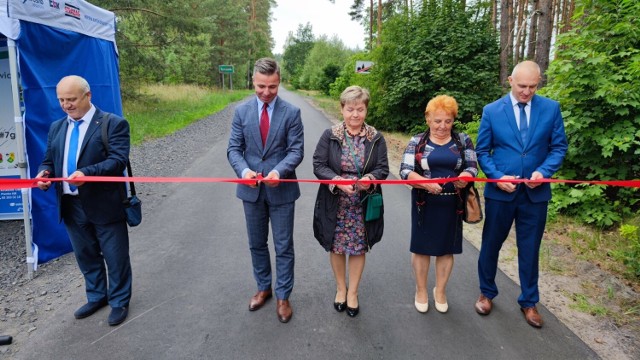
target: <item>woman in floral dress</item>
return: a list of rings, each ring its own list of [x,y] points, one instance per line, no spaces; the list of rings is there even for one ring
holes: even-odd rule
[[[381,240],[384,226],[382,207],[378,218],[365,221],[365,198],[372,193],[381,193],[380,185],[372,184],[371,180],[385,180],[389,173],[386,144],[382,135],[373,127],[365,124],[369,99],[368,91],[358,86],[350,86],[341,93],[340,102],[344,122],[325,130],[317,145],[313,158],[314,172],[319,180],[353,180],[348,184],[320,184],[314,210],[314,236],[330,255],[330,261],[336,282],[336,293],[334,299],[334,309],[339,312],[346,311],[349,316],[355,317],[359,311],[358,287],[365,266],[365,255],[375,243]]]

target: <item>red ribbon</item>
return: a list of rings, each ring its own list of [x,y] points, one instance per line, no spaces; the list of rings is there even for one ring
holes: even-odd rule
[[[427,179],[411,180],[371,180],[370,183],[388,185],[407,185],[423,183],[446,183],[459,180],[466,181],[500,183],[498,182],[521,183],[533,182],[542,183],[555,183],[576,184],[599,185],[640,188],[640,180],[610,180],[606,181],[592,180],[542,179],[533,181],[526,179],[505,179],[507,180],[464,177],[456,178]],[[207,177],[125,177],[93,176],[77,177],[73,181],[84,182],[123,182],[150,183],[232,183],[248,185],[253,185],[260,181],[264,178],[260,175],[254,179],[223,178]],[[66,178],[20,179],[9,179],[0,179],[0,190],[8,190],[30,188],[37,187],[37,182],[42,180],[55,182],[66,181]],[[323,184],[352,185],[358,181],[352,179],[336,180],[301,179],[280,179],[279,182],[315,183]]]

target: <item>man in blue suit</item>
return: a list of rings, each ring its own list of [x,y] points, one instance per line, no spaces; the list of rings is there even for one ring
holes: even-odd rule
[[[487,183],[484,192],[486,214],[478,263],[479,280],[481,293],[475,305],[476,312],[486,316],[492,311],[493,299],[499,294],[495,281],[499,252],[515,221],[521,291],[518,302],[528,324],[538,328],[544,323],[535,305],[539,302],[538,279],[538,268],[539,250],[546,223],[547,207],[552,194],[550,184],[535,181],[551,177],[560,167],[568,147],[559,103],[535,94],[541,78],[540,66],[530,60],[517,64],[509,78],[511,89],[510,94],[484,107],[476,147],[479,164],[488,178],[505,180],[526,179],[531,180],[521,184],[508,182]]]
[[[58,83],[56,91],[60,106],[67,116],[52,123],[49,130],[46,151],[37,176],[39,189],[47,191],[52,184],[45,177],[66,178],[70,181],[55,183],[59,219],[64,222],[80,269],[85,279],[87,302],[73,314],[78,319],[86,318],[108,304],[112,307],[107,321],[112,327],[125,321],[131,296],[132,276],[129,252],[129,241],[123,201],[126,196],[124,183],[85,183],[80,178],[84,176],[123,176],[129,156],[130,142],[129,123],[121,117],[101,111],[92,104],[90,87],[86,80],[78,76],[66,76]],[[108,150],[104,147],[101,128],[108,125]]]
[[[250,185],[238,184],[236,194],[243,202],[254,276],[257,283],[257,293],[250,299],[249,310],[254,311],[262,307],[268,299],[272,297],[272,279],[269,250],[267,245],[270,220],[276,256],[276,281],[275,292],[277,300],[276,312],[279,320],[285,324],[292,318],[292,308],[288,300],[294,284],[294,255],[293,234],[295,201],[301,195],[297,182],[279,182],[279,179],[296,179],[295,169],[302,162],[304,141],[300,109],[277,96],[280,79],[280,68],[274,59],[263,58],[256,61],[253,73],[253,83],[257,96],[238,106],[234,115],[227,153],[228,160],[239,178],[246,179],[253,179],[257,181]]]

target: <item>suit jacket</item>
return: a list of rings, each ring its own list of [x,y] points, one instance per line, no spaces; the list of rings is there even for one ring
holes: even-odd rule
[[[237,176],[241,177],[244,169],[253,170],[266,176],[273,170],[277,170],[281,179],[297,179],[295,169],[302,161],[304,154],[304,145],[303,126],[300,113],[300,109],[277,96],[271,118],[270,127],[265,147],[262,143],[259,126],[259,113],[257,101],[253,97],[236,108],[233,120],[227,153],[227,157]],[[257,201],[261,187],[265,189],[267,198],[271,204],[278,205],[295,201],[300,196],[300,192],[298,183],[281,182],[277,187],[260,186],[255,189],[238,183],[236,196],[244,201],[253,202]]]
[[[88,127],[81,146],[77,162],[77,169],[87,176],[123,176],[129,156],[130,146],[130,135],[128,121],[116,115],[102,111],[96,107],[96,111]],[[90,221],[97,224],[106,224],[125,220],[123,200],[126,195],[124,183],[98,183],[88,182],[78,188],[78,194],[85,212]],[[38,171],[48,170],[52,177],[60,178],[65,176],[63,172],[63,165],[65,150],[65,143],[68,124],[67,116],[52,123],[49,129],[46,152]],[[101,128],[106,120],[109,120],[108,138],[109,150],[108,154],[102,140]],[[59,181],[55,185],[58,202],[59,218],[62,219],[61,206],[61,199],[63,194],[62,185]]]
[[[486,106],[483,111],[475,150],[481,167],[486,176],[491,179],[498,179],[505,175],[513,175],[529,179],[534,171],[538,171],[546,178],[550,178],[560,167],[568,147],[564,126],[559,103],[544,97],[536,95],[532,98],[527,141],[523,145],[510,97],[507,93],[506,96]],[[525,187],[531,202],[542,202],[551,200],[551,189],[549,183],[544,183],[533,189]],[[486,198],[504,201],[512,201],[517,193],[508,193],[499,189],[495,183],[487,183],[484,192]]]

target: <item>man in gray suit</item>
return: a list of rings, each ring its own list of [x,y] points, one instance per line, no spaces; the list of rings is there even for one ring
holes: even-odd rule
[[[294,257],[293,234],[295,201],[301,195],[297,182],[280,182],[279,179],[296,179],[295,168],[302,162],[304,141],[300,109],[277,96],[280,79],[280,68],[274,59],[263,58],[256,61],[253,73],[253,83],[257,96],[238,106],[234,115],[227,153],[227,157],[237,176],[243,179],[256,179],[251,185],[238,184],[236,194],[243,202],[254,276],[257,283],[257,293],[250,299],[249,310],[254,311],[262,307],[268,299],[272,297],[272,279],[269,250],[267,245],[270,220],[276,256],[276,281],[275,292],[277,300],[277,317],[284,324],[292,318],[292,309],[289,302],[289,298],[294,282]]]

